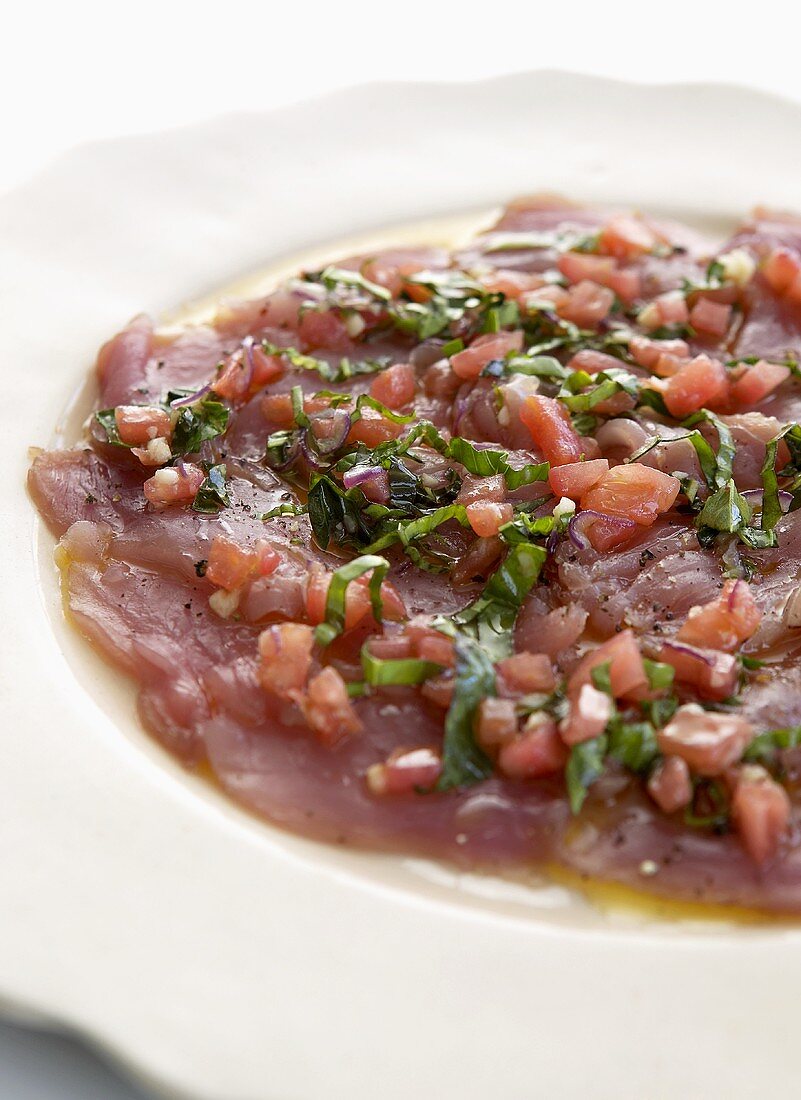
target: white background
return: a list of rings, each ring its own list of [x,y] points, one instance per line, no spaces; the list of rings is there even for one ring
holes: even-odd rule
[[[75,0],[71,4],[17,3],[4,16],[0,41],[0,194],[20,185],[62,151],[81,142],[182,125],[227,111],[268,109],[354,83],[376,80],[465,80],[536,68],[558,68],[642,81],[718,81],[743,83],[801,99],[800,16],[790,3],[720,4],[704,0],[694,3],[553,2],[461,3],[409,0],[405,3],[296,0],[209,4],[140,0],[136,4]],[[0,1100],[132,1100],[140,1095],[73,1043],[0,1024]],[[443,154],[463,160],[465,172],[481,150],[450,149],[443,133]],[[743,148],[743,158],[759,157],[759,149]],[[321,172],[321,202],[328,183]]]

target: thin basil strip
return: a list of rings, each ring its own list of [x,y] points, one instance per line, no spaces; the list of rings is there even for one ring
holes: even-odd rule
[[[515,470],[508,462],[508,452],[504,450],[488,449],[479,448],[464,438],[458,436],[451,439],[444,453],[463,466],[473,476],[485,477],[503,475],[508,489],[513,490],[532,483],[547,480],[550,468],[549,463],[527,464]]]
[[[697,423],[706,422],[713,427],[718,437],[718,447],[715,460],[715,470],[712,480],[708,479],[711,487],[721,488],[732,479],[733,462],[735,454],[735,447],[731,431],[718,416],[706,409],[702,409],[685,420],[683,426],[692,429]]]
[[[763,532],[769,536],[774,536],[775,527],[783,513],[779,496],[779,486],[776,468],[779,442],[784,441],[791,453],[791,466],[785,473],[798,475],[801,465],[801,425],[794,423],[786,426],[768,442],[761,471],[763,494],[760,525]]]
[[[590,786],[603,774],[605,758],[608,750],[609,740],[606,734],[601,735],[573,746],[565,770],[565,777],[571,810],[574,814],[578,814],[584,803]]]
[[[404,686],[420,684],[442,672],[442,667],[434,662],[415,658],[382,659],[374,656],[369,649],[369,643],[365,643],[361,652],[361,657],[365,681],[372,686]]]
[[[779,751],[797,748],[801,743],[801,726],[786,728],[763,732],[755,737],[748,746],[742,758],[748,762],[757,763],[770,763]]]
[[[315,372],[328,383],[336,383],[344,381],[358,375],[367,375],[381,372],[391,365],[392,360],[387,357],[352,361],[344,357],[335,365],[316,357],[304,354],[294,347],[281,347],[265,339],[260,344],[266,355],[285,358],[296,369]]]
[[[219,464],[210,467],[194,498],[192,509],[197,512],[207,514],[214,514],[230,504],[226,480],[226,464]]]
[[[446,716],[443,746],[443,769],[438,785],[439,791],[472,785],[485,779],[493,772],[492,763],[476,742],[474,728],[477,711],[483,699],[496,695],[495,671],[491,659],[476,640],[458,634],[455,641],[456,657],[453,696]]]
[[[364,555],[354,559],[333,572],[330,579],[325,608],[325,621],[315,628],[315,639],[321,646],[327,646],[345,630],[346,595],[349,584],[369,572],[373,573],[369,583],[369,589],[373,614],[377,622],[382,621],[382,610],[381,585],[390,565],[385,558],[374,555]]]
[[[512,630],[523,602],[538,578],[547,556],[545,548],[529,542],[521,541],[512,546],[505,559],[488,580],[480,596],[466,608],[450,617],[451,622],[477,640],[494,661],[502,659],[512,651]]]
[[[367,553],[373,553],[392,545],[397,542],[401,542],[406,549],[414,542],[430,534],[443,524],[452,520],[456,520],[463,526],[469,525],[464,505],[453,504],[438,509],[428,514],[405,523],[399,523],[397,528],[387,533],[366,548]]]

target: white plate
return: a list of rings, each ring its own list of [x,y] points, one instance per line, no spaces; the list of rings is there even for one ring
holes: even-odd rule
[[[0,301],[4,384],[2,510],[4,582],[0,594],[3,707],[0,799],[0,994],[8,1004],[87,1034],[155,1086],[211,1100],[481,1098],[600,1096],[626,1100],[789,1095],[797,1080],[794,1026],[801,975],[801,931],[789,926],[733,926],[601,913],[559,887],[514,887],[425,863],[319,846],[263,826],[184,773],[141,734],[119,681],[60,622],[52,564],[22,487],[28,444],[45,444],[101,341],[140,309],[158,313],[283,255],[329,240],[410,220],[484,209],[515,193],[550,187],[579,198],[623,202],[723,225],[757,202],[801,206],[801,108],[754,92],[713,86],[644,87],[540,72],[471,85],[366,86],[270,114],[236,115],[179,131],[80,148],[0,205]]]

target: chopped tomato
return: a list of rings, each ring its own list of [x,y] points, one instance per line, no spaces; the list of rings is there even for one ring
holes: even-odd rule
[[[384,287],[391,292],[392,297],[397,297],[403,289],[403,279],[401,275],[399,265],[377,259],[367,260],[362,269],[362,274],[370,281]]]
[[[347,691],[347,687],[341,675],[331,666],[327,666],[314,676],[309,682],[306,695],[301,699],[300,703],[306,722],[322,743],[328,746],[334,746],[348,736],[362,731],[362,724],[356,713]]]
[[[778,247],[773,250],[762,265],[761,272],[773,291],[780,295],[784,294],[801,275],[801,255],[794,250],[783,247]]]
[[[436,630],[433,630],[417,639],[415,647],[416,655],[419,659],[432,662],[440,665],[445,668],[452,667],[455,663],[455,652],[453,640]]]
[[[352,345],[345,322],[334,310],[309,309],[302,313],[299,322],[298,329],[303,351],[322,349],[337,351],[348,351]]]
[[[740,768],[731,804],[732,821],[748,853],[757,864],[763,864],[775,855],[789,828],[791,815],[791,803],[786,790],[770,776],[765,769],[752,765]]]
[[[502,745],[498,757],[498,767],[502,774],[513,779],[536,779],[556,774],[562,771],[569,755],[560,737],[554,720],[541,714],[532,715],[520,735]]]
[[[639,531],[639,525],[631,520],[616,516],[606,516],[598,514],[592,517],[584,526],[584,532],[595,550],[599,552],[605,552],[629,542]]]
[[[639,646],[632,630],[626,629],[606,641],[586,655],[575,668],[568,681],[568,690],[571,694],[576,692],[582,685],[592,683],[592,671],[609,663],[609,674],[612,695],[616,698],[628,696],[647,686],[647,676]]]
[[[456,375],[466,381],[477,378],[485,366],[493,360],[503,360],[510,352],[522,350],[523,333],[520,329],[513,332],[501,332],[479,336],[467,348],[451,357],[450,362],[451,368]]]
[[[455,662],[455,652],[453,639],[425,623],[414,619],[405,625],[403,636],[409,641],[411,648],[411,655],[440,664],[444,667],[451,667]]]
[[[689,321],[693,328],[705,334],[720,337],[724,336],[728,330],[732,312],[731,305],[714,301],[704,297],[700,297],[690,312]]]
[[[478,500],[467,505],[466,510],[467,517],[471,527],[476,534],[481,537],[491,537],[496,535],[501,527],[512,520],[514,516],[514,510],[512,505],[507,503],[498,503],[490,501]]]
[[[757,405],[791,376],[791,370],[787,366],[759,359],[759,362],[747,367],[744,371],[731,386],[731,396],[738,405],[745,408],[751,408]]]
[[[206,476],[201,467],[191,463],[184,463],[177,466],[158,469],[154,476],[145,481],[143,487],[145,497],[151,504],[164,505],[192,502]]]
[[[294,415],[291,396],[289,392],[279,394],[266,394],[261,397],[260,408],[263,416],[268,422],[284,428],[290,428],[294,423]],[[303,405],[307,416],[327,410],[331,406],[326,398],[305,397]]]
[[[583,328],[593,328],[606,318],[614,303],[614,291],[588,280],[583,280],[570,289],[567,300],[557,308],[559,315],[565,319]]]
[[[669,291],[658,296],[640,311],[637,318],[638,322],[644,327],[651,330],[666,326],[687,324],[689,317],[689,311],[686,300],[681,291]]]
[[[392,410],[398,410],[411,403],[415,396],[416,382],[414,368],[409,363],[399,363],[391,366],[378,375],[373,381],[370,388],[371,396]]]
[[[587,280],[610,289],[625,301],[630,301],[639,296],[641,288],[640,274],[634,270],[621,270],[613,258],[573,252],[565,252],[559,258],[557,267],[571,283],[578,283]]]
[[[537,290],[524,293],[520,300],[524,310],[536,310],[543,303],[549,304],[557,310],[566,304],[570,298],[567,290],[561,286],[548,284]]]
[[[691,646],[683,642],[665,642],[660,649],[659,660],[669,664],[674,668],[677,680],[693,688],[701,698],[720,701],[728,698],[735,693],[739,678],[739,664],[736,658],[729,654],[715,650]]]
[[[640,463],[634,462],[614,467],[604,474],[599,482],[581,497],[582,508],[628,519],[643,526],[650,526],[663,513],[672,508],[681,487],[679,479]]]
[[[658,358],[652,369],[653,373],[662,378],[671,378],[692,361],[689,357],[681,357],[668,353],[662,353]]]
[[[211,544],[205,576],[213,584],[228,591],[241,587],[255,569],[257,564],[257,554],[253,550],[239,546],[234,540],[225,535],[221,534],[215,536]]]
[[[657,735],[660,750],[667,755],[675,755],[684,760],[692,771],[701,776],[714,777],[722,774],[733,764],[739,760],[746,747],[754,737],[754,730],[749,722],[735,714],[708,711],[695,704],[687,704],[678,709],[671,720]]]
[[[687,806],[692,800],[693,790],[689,767],[681,756],[667,755],[656,767],[647,781],[647,790],[659,807],[666,813],[672,813]]]
[[[617,268],[615,261],[612,257],[603,257],[592,254],[568,251],[559,256],[557,263],[559,270],[571,284],[575,284],[585,280],[590,280],[601,285],[608,285],[608,280]]]
[[[369,448],[374,448],[381,443],[398,438],[404,432],[404,425],[396,423],[382,415],[377,411],[366,406],[361,409],[361,417],[352,426],[347,438],[348,443],[360,442]]]
[[[656,297],[654,300],[657,305],[662,325],[680,325],[686,323],[689,318],[688,306],[681,291],[670,291]]]
[[[655,340],[640,336],[634,336],[629,343],[629,350],[638,364],[648,370],[655,370],[656,366],[662,355],[669,356],[678,362],[689,357],[689,347],[685,340],[677,339]]]
[[[353,629],[367,617],[372,615],[372,607],[369,590],[369,575],[364,575],[351,582],[347,587],[345,602],[345,630]],[[326,604],[331,575],[319,566],[311,570],[308,576],[306,598],[307,617],[312,624],[322,623],[325,619]],[[406,614],[402,599],[389,581],[383,581],[381,588],[383,618],[389,621],[398,621],[404,618]]]
[[[406,659],[414,656],[411,639],[404,633],[396,635],[380,635],[370,639],[368,648],[371,655],[380,660],[395,659]]]
[[[608,281],[609,288],[624,302],[628,303],[639,297],[642,292],[642,282],[640,272],[632,268],[614,270]]]
[[[586,449],[578,435],[573,428],[569,415],[563,404],[554,398],[535,394],[527,398],[521,407],[520,418],[530,433],[534,442],[552,466],[556,466],[579,462]]]
[[[620,360],[608,354],[591,349],[583,349],[574,354],[566,366],[572,371],[582,370],[591,375],[611,369],[619,369],[621,365]]]
[[[488,697],[481,700],[479,706],[476,736],[479,745],[486,751],[491,753],[510,740],[517,734],[518,724],[514,700],[507,698]]]
[[[243,401],[253,392],[284,375],[285,367],[281,357],[268,355],[260,345],[255,344],[248,348],[240,348],[226,359],[212,385],[214,392],[233,402]]]
[[[567,497],[575,501],[579,500],[590,489],[609,471],[609,462],[605,459],[595,459],[588,461],[565,464],[551,469],[549,473],[549,483],[556,497]]]
[[[755,601],[750,586],[744,580],[727,580],[719,596],[704,605],[691,608],[685,622],[678,631],[677,638],[691,645],[732,652],[755,633],[762,619],[762,613]]]
[[[704,407],[713,408],[726,404],[729,394],[729,384],[726,369],[720,361],[701,355],[681,367],[674,375],[663,382],[654,384],[662,394],[666,405],[672,416],[681,419]]]
[[[171,438],[171,420],[166,410],[156,406],[123,406],[116,407],[114,415],[117,432],[121,441],[130,446],[145,446],[151,441],[158,438]]]
[[[555,687],[555,678],[550,658],[544,653],[519,652],[501,660],[497,666],[497,671],[504,685],[513,692],[522,694],[552,692]]]
[[[446,709],[450,706],[452,700],[454,688],[454,678],[450,675],[443,675],[426,680],[421,687],[421,694],[436,707]]]
[[[593,738],[601,734],[612,716],[613,706],[610,696],[594,687],[589,683],[585,683],[569,695],[569,715],[560,723],[559,732],[564,743],[571,746]]]
[[[523,294],[546,285],[542,276],[532,273],[513,270],[499,269],[494,269],[481,277],[480,282],[489,293],[501,293],[510,299],[517,300]]]
[[[599,251],[621,260],[632,260],[652,251],[656,243],[656,237],[649,227],[639,220],[626,215],[615,215],[602,229],[599,239]]]
[[[280,553],[265,540],[259,540],[256,545],[257,567],[258,573],[262,576],[267,576],[272,574],[277,569],[281,559]]]
[[[314,637],[312,628],[300,623],[289,622],[270,626],[259,635],[259,650],[261,661],[259,675],[261,684],[264,689],[284,699],[295,699],[305,687],[311,665],[311,659]]]
[[[430,790],[435,786],[442,772],[442,760],[438,751],[430,746],[412,749],[399,749],[392,753],[386,762],[373,765],[367,769],[366,778],[368,787],[374,795],[389,795],[410,794],[423,790]]]

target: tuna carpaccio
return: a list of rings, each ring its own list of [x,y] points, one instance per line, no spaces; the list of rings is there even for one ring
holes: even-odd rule
[[[79,446],[38,456],[29,474],[32,498],[55,535],[70,616],[79,630],[139,684],[139,712],[146,729],[189,767],[208,766],[231,797],[273,822],[323,840],[432,855],[475,867],[557,863],[575,872],[670,896],[801,912],[801,670],[801,385],[801,221],[760,210],[727,242],[709,240],[677,223],[538,197],[512,202],[496,225],[455,253],[425,247],[358,256],[298,275],[261,300],[224,305],[213,322],[166,336],[141,316],[99,350],[96,369],[101,397]]]

